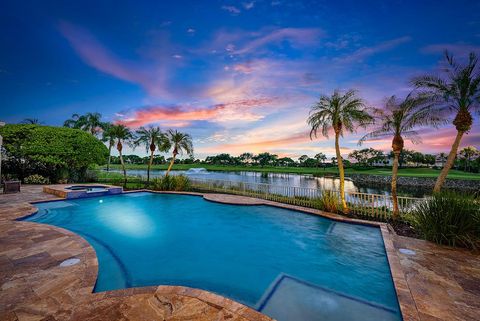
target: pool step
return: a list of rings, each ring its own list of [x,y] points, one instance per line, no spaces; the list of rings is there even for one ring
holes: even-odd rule
[[[300,321],[373,321],[402,321],[401,317],[396,311],[380,305],[353,297],[311,284],[302,280],[283,274],[281,274],[271,285],[265,293],[257,305],[257,310],[280,321],[287,321],[291,320]]]

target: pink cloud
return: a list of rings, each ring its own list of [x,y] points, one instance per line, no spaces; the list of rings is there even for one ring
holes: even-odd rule
[[[246,99],[234,101],[228,103],[218,104],[208,108],[194,108],[190,106],[151,106],[138,109],[130,113],[119,113],[120,117],[116,122],[131,127],[137,127],[152,123],[165,122],[168,124],[176,124],[177,127],[181,127],[193,121],[209,121],[213,122],[238,121],[252,122],[262,119],[262,115],[252,112],[250,109],[270,104],[275,99],[271,98],[259,98],[255,99]]]
[[[367,47],[363,47],[355,51],[351,54],[341,57],[333,60],[344,63],[361,61],[369,57],[378,53],[390,50],[398,46],[407,42],[411,41],[411,37],[407,36],[402,37],[382,42],[373,46]]]

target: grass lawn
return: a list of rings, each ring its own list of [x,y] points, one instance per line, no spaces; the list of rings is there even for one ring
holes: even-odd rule
[[[338,174],[338,169],[334,167],[324,169],[320,168],[288,167],[270,167],[236,166],[206,165],[208,164],[175,164],[173,168],[175,170],[187,170],[190,168],[204,168],[208,170],[219,171],[252,171],[259,172],[282,173],[313,174],[317,176],[330,175]],[[399,176],[412,177],[438,177],[440,170],[428,168],[406,168],[399,170]],[[391,176],[391,169],[387,168],[359,169],[348,168],[346,170],[346,174],[361,174],[380,175]],[[457,170],[451,170],[447,178],[454,179],[480,180],[480,173],[469,173]],[[130,169],[146,170],[147,165],[128,164],[125,168]],[[151,169],[158,170],[166,170],[169,165],[153,165]],[[111,169],[121,169],[121,165],[111,165]]]

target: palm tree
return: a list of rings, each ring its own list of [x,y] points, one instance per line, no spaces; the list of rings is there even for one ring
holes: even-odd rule
[[[39,125],[43,123],[41,122],[36,118],[28,118],[24,119],[21,123],[22,124],[30,124]]]
[[[124,186],[126,186],[127,180],[126,170],[123,158],[122,152],[123,146],[122,142],[123,143],[130,141],[133,137],[131,132],[129,128],[123,125],[119,124],[111,126],[110,132],[111,130],[111,134],[117,141],[117,149],[119,153],[119,156],[124,176]]]
[[[134,147],[142,144],[145,145],[147,152],[150,151],[150,156],[147,171],[147,184],[149,183],[150,177],[150,172],[151,166],[153,162],[154,154],[157,148],[161,152],[167,152],[170,148],[170,143],[166,135],[162,133],[159,127],[152,127],[146,128],[141,126],[136,132],[136,138],[134,142]]]
[[[442,122],[442,118],[436,114],[431,112],[430,98],[423,95],[415,96],[409,94],[404,100],[400,100],[393,96],[387,99],[383,109],[374,109],[379,122],[377,128],[360,139],[359,144],[370,139],[375,139],[389,137],[393,136],[392,143],[392,148],[394,156],[392,174],[391,188],[393,205],[393,212],[392,219],[395,220],[399,217],[399,209],[397,195],[397,183],[399,159],[404,147],[404,138],[409,140],[413,143],[421,143],[419,135],[414,129],[420,126],[437,126]]]
[[[168,176],[171,169],[178,154],[182,154],[184,152],[189,155],[193,155],[193,145],[191,137],[189,134],[185,133],[178,132],[177,130],[173,130],[169,129],[166,135],[168,139],[170,148],[173,147],[173,155],[166,173],[166,176]]]
[[[459,153],[459,155],[465,160],[464,169],[465,173],[470,167],[470,163],[472,159],[480,154],[479,150],[473,146],[470,146],[463,148]]]
[[[323,164],[327,158],[325,154],[321,152],[319,153],[317,153],[314,157],[317,161],[319,165],[324,165]],[[324,168],[325,171],[325,167],[323,166]]]
[[[80,129],[85,117],[75,113],[74,115],[73,113],[71,118],[66,120],[63,125],[65,127],[71,128]]]
[[[344,174],[343,161],[340,150],[339,141],[340,136],[343,136],[344,132],[355,132],[357,126],[364,127],[371,123],[373,119],[366,110],[366,106],[362,99],[357,97],[357,92],[354,90],[350,90],[343,94],[338,90],[335,90],[332,96],[322,95],[317,103],[311,109],[307,122],[311,128],[310,139],[314,134],[317,138],[317,133],[320,129],[322,135],[328,138],[329,129],[333,129],[335,136],[336,159],[338,164],[340,179],[340,194],[342,205],[344,212],[348,212],[348,208],[346,203],[344,189]]]
[[[108,172],[110,168],[111,158],[111,150],[113,147],[115,143],[115,137],[112,132],[112,129],[114,125],[110,123],[103,123],[102,128],[103,128],[102,135],[102,139],[100,139],[104,142],[108,142],[108,147],[109,153],[107,165],[107,170]]]
[[[74,114],[73,113],[72,118],[68,119],[64,122],[64,127],[68,127],[73,128],[80,129],[88,132],[95,136],[102,128],[104,124],[101,120],[102,115],[97,112],[93,113],[89,112],[84,115]]]
[[[446,52],[447,67],[445,71],[448,75],[444,78],[433,75],[427,75],[415,78],[411,81],[415,87],[422,90],[439,103],[436,106],[437,112],[441,113],[445,111],[455,112],[455,117],[452,123],[457,130],[457,134],[452,146],[446,162],[437,180],[434,188],[434,192],[439,192],[443,185],[450,170],[454,163],[460,143],[464,134],[469,132],[473,123],[472,111],[479,110],[480,102],[480,71],[478,67],[478,60],[474,52],[470,53],[467,65],[460,65],[454,60],[453,56]]]
[[[90,132],[94,136],[102,129],[102,125],[105,124],[101,122],[102,115],[97,112],[93,113],[89,112],[84,115],[85,119],[83,123],[81,128],[82,130]]]

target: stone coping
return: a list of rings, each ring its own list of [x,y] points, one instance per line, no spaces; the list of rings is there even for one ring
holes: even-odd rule
[[[54,195],[61,198],[72,199],[79,198],[100,196],[109,195],[121,194],[123,192],[123,188],[118,186],[102,184],[87,183],[83,184],[67,184],[45,185],[42,192]],[[79,189],[75,190],[69,189],[75,186],[89,186],[94,187],[98,186],[103,187],[108,191],[94,192],[87,193],[86,189]]]
[[[97,274],[98,264],[94,250],[81,236],[54,226],[14,220],[35,213],[37,208],[31,202],[63,200],[41,192],[41,187],[23,186],[21,194],[0,195],[0,320],[137,320],[146,318],[164,320],[272,320],[257,311],[226,298],[201,290],[175,286],[158,286],[127,289],[97,293],[92,293]],[[480,309],[480,258],[467,251],[438,246],[432,243],[398,236],[387,224],[348,218],[312,209],[235,195],[180,192],[161,192],[201,196],[210,201],[239,205],[270,205],[322,216],[341,221],[380,227],[400,307],[404,320],[474,320]],[[61,261],[73,257],[80,258],[82,263],[64,268],[57,267]],[[397,252],[400,247],[413,248],[419,255],[411,257]]]

